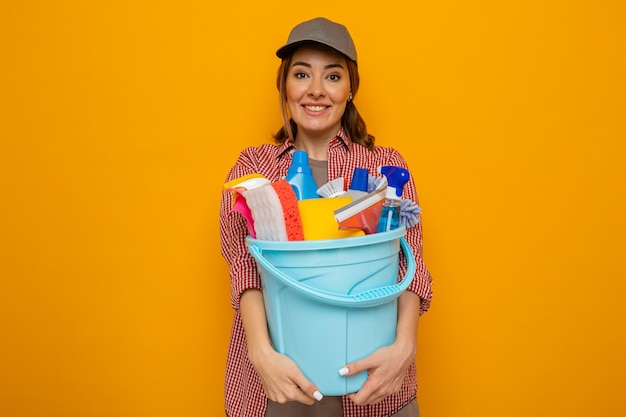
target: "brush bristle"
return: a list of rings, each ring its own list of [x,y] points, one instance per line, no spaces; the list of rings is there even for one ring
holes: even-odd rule
[[[340,177],[328,182],[322,186],[317,190],[317,194],[325,198],[331,198],[339,196],[345,193],[345,181],[343,177]]]

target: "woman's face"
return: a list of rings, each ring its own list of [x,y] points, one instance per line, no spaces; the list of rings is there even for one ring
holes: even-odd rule
[[[341,55],[330,50],[308,46],[304,46],[297,50],[293,55],[286,79],[286,96],[288,108],[292,118],[298,127],[297,136],[299,140],[314,139],[318,138],[327,139],[334,137],[341,125],[341,119],[344,113],[350,92],[350,81],[346,61]]]

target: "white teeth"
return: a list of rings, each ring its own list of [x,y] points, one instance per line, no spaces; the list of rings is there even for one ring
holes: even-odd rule
[[[305,106],[306,109],[310,111],[321,111],[325,109],[325,106]]]

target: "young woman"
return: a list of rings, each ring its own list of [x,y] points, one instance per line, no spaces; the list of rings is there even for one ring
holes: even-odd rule
[[[231,212],[232,194],[223,193],[220,219],[222,252],[230,267],[232,305],[235,310],[226,375],[226,414],[231,417],[325,416],[412,417],[419,416],[416,395],[417,386],[415,366],[416,342],[419,316],[428,309],[432,296],[431,287],[432,279],[422,259],[421,225],[407,229],[406,238],[415,254],[417,269],[416,275],[409,288],[398,298],[398,319],[395,342],[342,369],[342,374],[351,375],[368,370],[368,379],[359,392],[340,397],[323,397],[314,383],[308,380],[292,360],[274,350],[268,333],[260,279],[253,258],[248,254],[245,244],[247,230],[244,218]],[[321,17],[301,23],[293,28],[286,44],[276,52],[281,61],[277,81],[284,124],[275,136],[276,143],[244,149],[228,174],[226,181],[253,173],[264,174],[271,182],[284,178],[291,163],[293,150],[306,150],[318,186],[340,176],[350,182],[355,167],[367,168],[373,175],[380,165],[393,165],[408,168],[403,157],[393,148],[376,146],[354,104],[359,85],[356,49],[346,27]],[[404,188],[403,198],[418,201],[412,179]],[[400,275],[407,268],[401,255]]]

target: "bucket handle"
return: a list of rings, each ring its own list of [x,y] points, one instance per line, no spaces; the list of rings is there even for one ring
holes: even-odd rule
[[[270,263],[263,255],[258,246],[251,244],[248,248],[252,256],[270,273],[277,278],[284,284],[302,293],[308,297],[331,305],[347,307],[369,307],[385,303],[397,297],[408,288],[414,277],[416,270],[416,265],[412,250],[404,237],[400,237],[400,244],[407,260],[407,270],[405,275],[401,281],[396,284],[376,288],[359,293],[350,295],[334,293],[314,288],[290,277]]]

